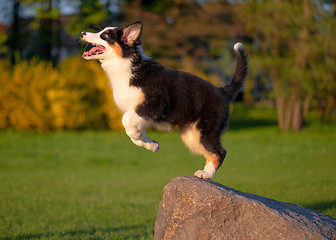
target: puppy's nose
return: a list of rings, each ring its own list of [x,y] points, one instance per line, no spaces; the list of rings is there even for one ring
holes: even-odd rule
[[[81,32],[81,36],[83,39],[83,36],[87,34],[85,31],[83,32]]]

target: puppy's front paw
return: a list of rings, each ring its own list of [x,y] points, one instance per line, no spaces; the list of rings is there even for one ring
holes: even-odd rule
[[[149,150],[151,150],[153,152],[157,152],[159,149],[159,145],[156,141],[152,141],[154,142],[150,143],[150,147]]]
[[[195,176],[198,178],[203,179],[210,179],[214,176],[208,173],[203,170],[199,170],[195,172],[194,175]]]

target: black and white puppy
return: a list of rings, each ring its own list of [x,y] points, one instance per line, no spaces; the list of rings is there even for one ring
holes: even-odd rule
[[[146,127],[151,126],[165,125],[172,126],[178,126],[182,140],[192,152],[203,155],[207,161],[203,170],[198,170],[194,175],[199,178],[211,178],[222,163],[226,155],[226,151],[221,145],[221,133],[228,123],[229,115],[229,105],[241,88],[247,76],[248,62],[242,43],[237,43],[234,47],[237,58],[235,74],[231,83],[221,88],[216,88],[208,82],[196,76],[189,73],[171,70],[159,64],[145,55],[141,47],[140,37],[142,30],[142,22],[136,22],[125,27],[108,27],[97,33],[81,32],[81,39],[93,45],[91,49],[83,53],[83,58],[87,60],[96,59],[100,61],[102,66],[109,78],[113,92],[113,96],[116,104],[123,113],[122,123],[128,135],[134,144],[155,152],[159,150],[159,144],[155,141],[146,136]]]

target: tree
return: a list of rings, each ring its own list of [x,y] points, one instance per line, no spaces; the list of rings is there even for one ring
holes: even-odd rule
[[[247,30],[247,34],[254,40],[252,48],[255,56],[254,61],[270,76],[273,84],[278,115],[278,122],[280,129],[299,131],[303,126],[305,115],[304,113],[308,111],[311,100],[314,97],[316,84],[314,80],[317,76],[321,76],[317,65],[323,68],[327,71],[330,71],[329,66],[320,64],[321,58],[326,58],[329,54],[320,50],[318,44],[326,41],[330,36],[331,30],[322,29],[327,23],[327,19],[323,10],[317,11],[316,5],[319,1],[302,0],[289,1],[281,0],[273,1],[257,1],[247,2],[239,6],[239,10],[243,9],[246,14],[239,20],[244,22]]]
[[[311,93],[312,102],[316,104],[321,113],[321,117],[322,121],[329,122],[336,118],[336,48],[334,41],[336,38],[336,3],[333,1],[316,1],[315,3],[319,21],[319,34],[315,36],[316,45],[314,51],[309,51],[311,55],[309,60],[315,63],[310,64],[310,68],[312,81],[312,87],[313,91]]]
[[[14,0],[13,3],[12,25],[10,30],[9,37],[7,42],[8,48],[9,58],[13,66],[16,63],[15,54],[19,49],[19,36],[18,32],[19,26],[19,17],[20,1],[18,0]]]
[[[36,12],[32,22],[30,24],[30,28],[37,31],[37,36],[35,36],[34,42],[35,44],[33,45],[29,55],[38,55],[41,59],[46,60],[51,60],[55,66],[58,61],[58,53],[60,42],[59,43],[61,26],[60,21],[61,14],[60,9],[60,0],[26,0],[22,2],[25,6],[31,9]]]

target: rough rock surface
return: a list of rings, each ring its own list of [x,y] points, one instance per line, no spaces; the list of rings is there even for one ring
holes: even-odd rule
[[[311,240],[324,239],[336,239],[336,219],[324,214],[293,204],[281,202],[256,195],[238,191],[209,180],[201,180],[194,177],[178,177],[173,179],[170,183],[166,185],[163,191],[163,198],[160,204],[157,219],[155,225],[155,229],[154,240],[168,240],[172,239],[181,240],[189,240],[198,239],[203,240],[212,239],[216,240],[225,239],[241,239],[276,240],[283,239],[290,240],[313,239]]]

